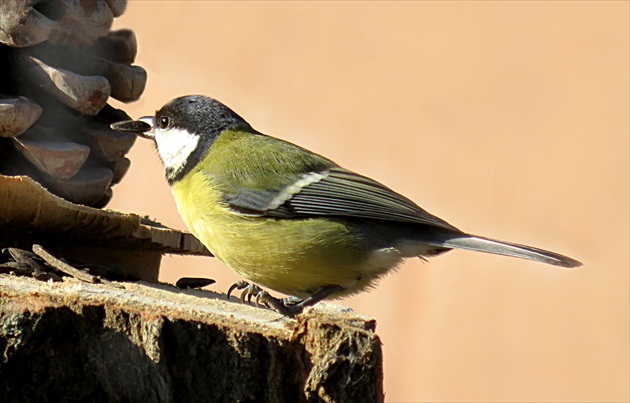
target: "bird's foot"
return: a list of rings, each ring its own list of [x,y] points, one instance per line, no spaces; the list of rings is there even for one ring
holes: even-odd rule
[[[330,285],[323,288],[307,298],[303,299],[294,296],[281,299],[273,297],[266,291],[262,289],[256,284],[251,284],[245,281],[241,280],[229,287],[227,295],[228,300],[230,295],[235,289],[242,290],[240,298],[243,302],[250,302],[255,296],[255,302],[257,306],[263,305],[285,316],[293,317],[303,312],[304,308],[314,305],[320,301],[337,292],[344,290],[344,287],[337,285]]]
[[[265,306],[283,315],[292,317],[302,312],[304,307],[300,305],[302,299],[295,297],[289,297],[281,299],[274,297],[257,285],[242,280],[238,281],[230,287],[227,293],[228,300],[233,290],[242,290],[240,297],[241,301],[251,303],[253,298],[256,305],[259,306]]]
[[[256,297],[255,301],[257,306],[263,305],[285,316],[293,317],[303,312],[304,306],[301,304],[302,300],[295,297],[289,297],[281,299],[271,296],[266,290],[260,290]]]

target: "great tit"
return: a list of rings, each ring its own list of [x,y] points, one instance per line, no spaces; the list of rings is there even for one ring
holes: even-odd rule
[[[410,200],[376,181],[341,167],[329,159],[293,144],[258,132],[239,115],[217,100],[205,96],[193,95],[176,98],[157,111],[154,116],[112,124],[114,130],[134,132],[143,137],[154,140],[179,212],[190,231],[221,261],[254,284],[240,282],[233,286],[244,291],[280,313],[291,316],[324,299],[343,297],[369,289],[383,276],[395,268],[406,258],[435,256],[453,249],[464,249],[522,258],[563,267],[576,267],[582,264],[571,258],[541,249],[468,234],[426,211]],[[260,289],[256,284],[294,297],[277,299]]]

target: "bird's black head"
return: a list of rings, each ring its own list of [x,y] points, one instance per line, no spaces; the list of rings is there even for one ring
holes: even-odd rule
[[[169,102],[155,113],[154,122],[154,129],[159,130],[163,130],[174,128],[186,131],[190,133],[206,137],[215,137],[224,130],[240,126],[250,127],[245,120],[232,110],[218,101],[209,97],[198,95],[189,95],[176,98]]]
[[[125,132],[132,132],[142,137],[154,140],[160,157],[165,166],[167,179],[170,185],[180,180],[201,161],[217,137],[225,130],[238,128],[255,132],[247,122],[232,110],[215,99],[199,95],[189,95],[173,99],[156,112],[154,116],[143,117],[135,121],[129,121],[117,122],[111,125],[112,129]]]
[[[188,173],[202,160],[217,137],[226,129],[238,129],[253,130],[247,122],[232,110],[215,99],[198,95],[190,95],[177,98],[169,102],[156,112],[154,117],[141,118],[137,123],[142,121],[145,126],[150,126],[152,130],[143,132],[141,135],[155,141],[161,159],[165,167],[167,180],[171,185],[180,180]]]

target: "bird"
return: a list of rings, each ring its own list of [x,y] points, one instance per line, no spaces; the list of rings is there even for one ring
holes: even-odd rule
[[[371,289],[379,279],[399,266],[404,259],[433,257],[454,249],[461,249],[515,257],[567,268],[579,267],[581,262],[557,253],[533,247],[470,234],[427,212],[412,201],[379,182],[344,168],[327,158],[294,144],[259,132],[237,113],[216,99],[201,95],[187,95],[173,99],[150,116],[112,123],[112,129],[132,133],[154,141],[179,213],[188,229],[222,262],[246,279],[231,286],[227,296],[235,289],[243,290],[242,299],[255,297],[257,302],[289,317],[302,313],[305,308],[326,299],[337,299]],[[261,287],[285,294],[287,298],[275,298]]]

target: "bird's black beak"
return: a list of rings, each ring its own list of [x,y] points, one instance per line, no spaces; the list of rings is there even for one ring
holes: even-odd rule
[[[145,138],[154,140],[154,118],[151,116],[147,116],[136,120],[123,121],[112,123],[110,126],[111,129],[122,132],[134,133],[139,136]]]

